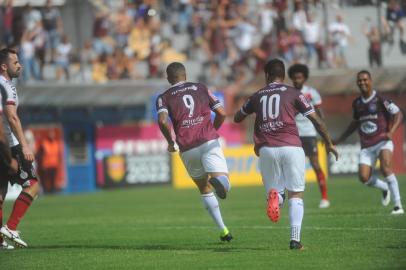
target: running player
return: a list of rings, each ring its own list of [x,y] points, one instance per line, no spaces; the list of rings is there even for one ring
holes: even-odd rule
[[[305,186],[304,176],[305,172],[305,156],[294,118],[299,112],[309,118],[326,143],[326,149],[338,158],[338,155],[331,141],[330,136],[324,123],[315,112],[313,107],[301,93],[294,88],[283,83],[285,76],[285,67],[283,62],[277,58],[268,62],[264,68],[267,85],[252,95],[234,116],[234,121],[238,123],[244,120],[249,114],[256,113],[254,132],[255,153],[259,156],[259,165],[262,178],[268,197],[267,213],[272,222],[278,222],[280,215],[280,208],[284,201],[285,189],[287,189],[289,197],[289,213],[291,233],[290,249],[303,249],[300,239],[302,221],[304,212],[303,201],[303,193]]]
[[[371,74],[366,70],[360,70],[357,75],[357,84],[361,94],[352,104],[353,114],[353,119],[346,130],[335,142],[337,144],[343,141],[357,129],[360,137],[361,149],[359,157],[359,177],[360,181],[368,186],[377,188],[382,191],[382,203],[385,207],[390,204],[391,195],[393,198],[394,207],[391,214],[395,215],[404,214],[397,179],[391,168],[394,146],[392,140],[394,133],[401,123],[403,118],[403,115],[399,108],[391,101],[381,96],[373,88]],[[382,181],[372,173],[378,158],[380,161],[380,169],[386,181]]]
[[[186,71],[184,65],[177,62],[173,62],[166,68],[167,78],[172,86],[157,98],[156,105],[158,116],[158,123],[161,131],[168,143],[168,152],[175,152],[178,144],[180,152],[180,156],[186,169],[200,191],[203,203],[220,230],[220,239],[223,241],[229,241],[233,238],[223,221],[219,206],[218,200],[212,191],[210,185],[213,187],[218,197],[222,199],[226,198],[227,193],[230,189],[227,164],[218,139],[217,131],[225,120],[225,112],[223,107],[219,100],[211,94],[205,85],[198,83],[186,82]],[[176,137],[177,146],[171,135],[171,127],[168,121],[168,116],[170,117]],[[214,111],[216,115],[213,124],[210,119],[211,111]]]
[[[22,191],[16,200],[12,211],[6,225],[0,227],[0,235],[13,242],[18,247],[28,247],[27,243],[23,241],[17,229],[18,225],[30,206],[33,200],[37,195],[39,191],[38,179],[33,166],[34,156],[25,139],[20,120],[17,114],[18,100],[18,96],[16,88],[12,83],[12,79],[19,77],[22,67],[20,63],[16,51],[7,48],[0,50],[0,89],[2,97],[3,111],[3,122],[5,130],[11,150],[11,155],[19,162],[19,166],[18,172],[10,177],[6,175],[2,175],[0,179],[0,208],[1,210],[8,187],[8,181],[12,184],[16,183],[22,186]],[[0,219],[2,222],[2,212],[0,212]]]
[[[317,144],[317,132],[312,123],[309,119],[301,114],[297,114],[295,118],[296,123],[305,154],[307,156],[316,175],[321,195],[321,200],[319,204],[319,208],[328,208],[330,205],[327,194],[327,187],[325,174],[323,172],[319,163]],[[307,66],[303,64],[295,64],[288,69],[288,74],[295,88],[301,92],[314,107],[315,111],[323,121],[324,117],[321,108],[322,99],[317,90],[305,84],[309,76],[309,70]]]

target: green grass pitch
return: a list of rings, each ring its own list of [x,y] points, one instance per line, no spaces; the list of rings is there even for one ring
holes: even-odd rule
[[[166,269],[307,269],[380,269],[406,269],[406,216],[389,216],[392,206],[384,208],[380,202],[380,192],[362,185],[353,177],[329,178],[329,192],[332,205],[329,209],[317,209],[320,196],[316,183],[308,184],[305,193],[305,214],[302,230],[302,241],[306,249],[302,252],[289,250],[289,229],[287,205],[282,209],[282,217],[278,224],[270,223],[265,212],[265,195],[262,187],[247,187],[233,188],[226,201],[221,201],[221,208],[225,222],[235,238],[231,243],[220,243],[218,231],[202,206],[197,190],[175,190],[169,187],[131,188],[68,196],[44,196],[37,200],[20,225],[23,239],[31,246],[27,249],[0,252],[0,269]],[[399,177],[401,193],[406,205],[406,176]],[[8,217],[12,205],[8,201],[4,208],[4,217]]]

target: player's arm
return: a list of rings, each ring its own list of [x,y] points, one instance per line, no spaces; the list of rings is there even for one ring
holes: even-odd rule
[[[323,120],[325,119],[323,110],[322,109],[320,105],[315,105],[314,108],[316,113],[319,117],[319,118]]]
[[[403,118],[403,114],[400,110],[394,115],[393,122],[393,123],[388,133],[387,132],[387,137],[390,139],[392,139],[394,133],[399,126],[402,122]]]
[[[234,122],[239,123],[243,121],[247,116],[246,114],[245,114],[240,110],[236,112],[234,116]]]
[[[326,145],[326,148],[327,152],[332,153],[335,157],[337,161],[338,159],[338,153],[333,144],[332,141],[331,137],[323,120],[318,116],[316,112],[313,112],[306,115],[308,119],[312,122],[314,126],[323,139]]]
[[[213,123],[214,128],[217,130],[220,128],[224,121],[226,117],[226,113],[223,106],[220,106],[214,109],[215,117]]]
[[[352,121],[344,132],[335,140],[332,142],[336,145],[344,141],[358,128],[359,122],[356,120],[352,120]]]
[[[0,159],[4,164],[10,174],[14,174],[17,173],[18,168],[18,164],[16,160],[11,156],[9,145],[4,132],[4,127],[2,121],[0,121]]]
[[[16,137],[20,144],[22,148],[23,154],[26,161],[32,162],[34,161],[34,157],[33,153],[29,147],[24,135],[21,123],[19,118],[17,114],[17,109],[15,105],[14,104],[10,104],[5,106],[5,110],[4,111],[9,124],[11,129],[13,133]]]
[[[168,143],[168,151],[170,152],[174,152],[176,151],[175,144],[174,140],[172,138],[171,131],[171,127],[168,120],[168,113],[164,111],[158,114],[158,124],[161,131]]]
[[[392,115],[393,117],[389,126],[389,130],[386,135],[389,140],[392,140],[394,133],[398,127],[399,127],[402,122],[403,118],[403,114],[401,110],[393,103],[391,103],[387,109]]]
[[[252,102],[252,98],[250,97],[244,104],[239,111],[236,112],[234,116],[234,121],[235,123],[239,123],[243,121],[248,115],[254,112]]]

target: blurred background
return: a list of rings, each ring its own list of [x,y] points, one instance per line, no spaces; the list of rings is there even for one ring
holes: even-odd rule
[[[0,47],[12,47],[17,50],[24,68],[22,76],[17,80],[20,102],[20,114],[27,136],[37,156],[38,171],[42,180],[44,193],[64,193],[93,191],[99,188],[152,185],[171,185],[180,188],[193,186],[177,156],[166,153],[166,143],[156,124],[155,98],[169,86],[164,75],[166,66],[173,61],[183,62],[187,68],[188,80],[203,82],[223,101],[229,117],[220,132],[234,186],[261,184],[256,161],[252,148],[252,118],[243,125],[232,124],[231,117],[244,100],[265,83],[262,68],[268,59],[276,57],[283,59],[287,65],[298,63],[308,64],[311,70],[308,84],[319,90],[322,96],[327,125],[334,137],[342,132],[351,119],[351,102],[358,94],[354,76],[361,69],[371,70],[375,88],[393,101],[402,109],[406,108],[406,56],[405,19],[406,1],[350,0],[345,1],[265,0],[248,1],[240,0],[139,0],[0,0]],[[359,148],[358,137],[355,133],[345,144],[339,146],[341,161],[332,163],[325,154],[321,156],[321,162],[330,175],[356,174]],[[406,173],[405,154],[405,133],[403,124],[395,136],[394,168],[397,173]],[[314,181],[315,177],[307,164],[307,181]]]

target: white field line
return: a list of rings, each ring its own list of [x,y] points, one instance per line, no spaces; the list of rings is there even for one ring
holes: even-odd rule
[[[305,226],[301,228],[304,230],[327,231],[402,231],[406,232],[406,228],[389,228],[385,227],[381,228],[375,227],[327,227],[309,226]],[[211,230],[213,229],[213,226],[154,226],[154,230],[188,230],[192,229]],[[232,229],[238,229],[271,230],[285,230],[290,228],[286,226],[281,227],[281,226],[276,227],[270,226],[260,226],[255,225],[251,226],[233,226]]]

